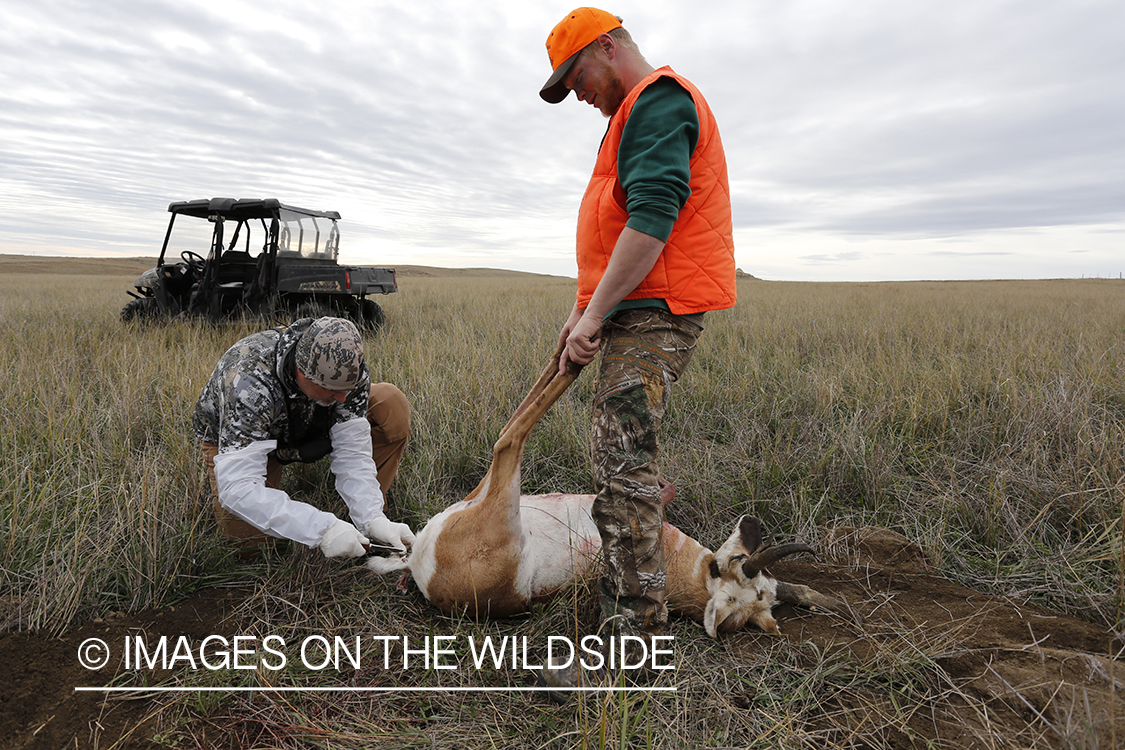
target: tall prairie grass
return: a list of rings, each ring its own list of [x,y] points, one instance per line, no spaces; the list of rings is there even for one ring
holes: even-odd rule
[[[662,467],[679,491],[672,519],[705,539],[718,539],[733,516],[750,509],[774,528],[814,535],[827,522],[882,524],[905,532],[947,573],[986,588],[1023,596],[1110,625],[1122,626],[1122,532],[1125,482],[1125,286],[1108,280],[1025,282],[830,284],[742,282],[737,308],[708,315],[699,351],[676,391],[665,426]],[[206,489],[189,423],[195,399],[221,352],[255,325],[214,327],[199,323],[135,327],[116,320],[128,283],[118,277],[0,275],[0,494],[3,587],[18,598],[20,626],[57,630],[100,608],[157,605],[223,570],[208,519]],[[414,407],[414,436],[391,500],[395,512],[417,524],[472,488],[488,466],[491,443],[553,349],[558,328],[572,301],[573,283],[565,278],[404,278],[402,293],[383,299],[390,323],[367,343],[373,377],[399,384]],[[523,479],[526,492],[589,489],[587,442],[590,372],[548,415],[529,444]],[[297,473],[322,479],[323,501],[332,502],[327,471]]]
[[[826,522],[872,523],[896,528],[918,543],[944,572],[990,590],[1038,598],[1048,605],[1108,624],[1122,625],[1122,528],[1125,497],[1125,286],[1112,281],[862,284],[745,284],[738,309],[711,317],[704,350],[689,371],[669,422],[669,472],[694,499],[686,508],[699,513],[695,525],[752,507],[774,527],[805,526],[805,535]]]
[[[1109,280],[1027,282],[814,284],[743,281],[736,309],[707,315],[698,353],[677,387],[664,427],[662,470],[678,487],[669,520],[711,545],[725,537],[738,513],[756,512],[775,533],[826,546],[832,524],[889,526],[914,540],[943,574],[976,588],[1046,605],[1118,630],[1125,629],[1125,285]],[[0,275],[0,617],[3,626],[59,632],[107,609],[130,610],[169,603],[208,583],[235,579],[258,587],[246,610],[260,630],[346,631],[359,617],[378,633],[410,623],[436,629],[446,627],[414,597],[388,601],[391,585],[354,575],[301,550],[256,566],[235,561],[215,538],[210,500],[190,422],[194,401],[221,352],[255,325],[123,325],[116,318],[130,280],[121,277]],[[474,487],[488,466],[492,442],[548,358],[573,299],[573,280],[438,277],[400,278],[401,293],[383,299],[389,324],[366,341],[372,376],[398,384],[412,401],[414,432],[400,474],[388,497],[390,515],[415,526]],[[557,746],[664,746],[669,736],[685,738],[683,746],[751,745],[751,728],[764,746],[808,743],[778,730],[804,689],[779,646],[769,658],[783,666],[746,688],[752,673],[686,677],[678,700],[609,703],[568,723],[517,698],[484,699],[467,709],[449,695],[391,699],[387,713],[416,717],[406,724],[368,716],[371,704],[335,703],[336,720],[320,717],[321,703],[276,709],[320,728],[313,741],[324,746],[363,746],[377,727],[389,746],[455,746],[464,736],[465,709],[488,716],[480,741],[503,747],[528,736],[557,736]],[[587,444],[592,371],[582,377],[535,430],[524,461],[524,491],[590,491]],[[288,472],[285,487],[302,499],[340,512],[326,467],[315,465]],[[722,724],[731,679],[777,710],[760,725]],[[589,626],[563,601],[518,622],[519,633]],[[892,681],[901,699],[922,688],[928,666],[901,658],[870,679]],[[187,704],[180,709],[203,714],[230,709],[226,697],[214,705]],[[822,680],[836,668],[827,655],[802,655],[825,664],[807,679]],[[702,638],[688,647],[720,658],[722,646]],[[499,634],[514,632],[510,622],[464,625]],[[291,602],[319,601],[310,613]],[[288,734],[293,747],[308,739]]]

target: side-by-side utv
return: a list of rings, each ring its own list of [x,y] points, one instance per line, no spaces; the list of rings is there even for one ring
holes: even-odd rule
[[[343,266],[337,262],[340,238],[338,212],[309,210],[286,205],[275,199],[214,198],[172,203],[167,210],[172,214],[156,267],[145,272],[135,282],[136,292],[128,292],[133,298],[121,311],[122,320],[200,317],[214,322],[250,316],[280,323],[301,317],[332,315],[350,318],[359,325],[378,329],[386,319],[383,310],[371,296],[397,292],[396,272],[390,268]]]

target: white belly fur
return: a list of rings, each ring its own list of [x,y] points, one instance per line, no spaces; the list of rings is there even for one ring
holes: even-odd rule
[[[598,530],[591,516],[591,508],[594,496],[555,493],[546,495],[520,496],[520,514],[522,537],[521,556],[515,589],[529,598],[550,594],[577,579],[588,569],[599,553],[601,545]]]

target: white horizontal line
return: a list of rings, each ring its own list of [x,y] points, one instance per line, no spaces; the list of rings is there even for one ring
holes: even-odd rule
[[[382,693],[407,692],[677,692],[678,687],[588,687],[584,688],[546,687],[353,687],[253,687],[241,686],[219,687],[75,687],[74,692],[152,692],[175,693],[208,692],[378,692]]]

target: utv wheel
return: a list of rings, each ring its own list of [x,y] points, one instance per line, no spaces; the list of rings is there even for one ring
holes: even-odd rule
[[[159,315],[157,299],[149,297],[143,298],[133,299],[125,305],[121,312],[121,320],[125,322],[151,320]]]
[[[361,309],[363,326],[372,331],[377,331],[385,325],[386,319],[385,312],[375,301],[368,299],[361,300]]]

